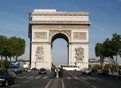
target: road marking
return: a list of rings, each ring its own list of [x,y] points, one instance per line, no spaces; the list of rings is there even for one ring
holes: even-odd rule
[[[67,79],[71,79],[71,77],[67,77]]]
[[[35,76],[31,76],[26,79],[30,79],[34,77]]]
[[[87,77],[92,80],[97,80],[91,77]]]
[[[22,79],[27,77],[28,76],[24,76],[22,77],[18,77],[18,79]]]
[[[13,88],[19,86],[21,84],[17,84],[12,86],[9,88]]]
[[[78,77],[74,77],[74,79],[80,79]]]
[[[46,76],[42,79],[46,79],[48,77]]]
[[[83,82],[89,85],[91,84],[85,81]]]
[[[21,83],[26,83],[30,80],[25,80],[27,81],[25,81]]]
[[[38,76],[33,79],[38,79],[42,76]]]
[[[81,77],[81,79],[86,80],[87,80],[87,78]]]
[[[92,85],[90,85],[94,88],[98,88],[96,87]]]
[[[64,83],[62,78],[62,88],[65,88]]]
[[[45,87],[46,88],[48,88],[52,80],[52,78]]]

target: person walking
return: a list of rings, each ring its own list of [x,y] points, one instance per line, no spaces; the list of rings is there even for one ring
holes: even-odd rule
[[[60,70],[59,74],[60,72],[60,78],[63,78],[63,68],[61,66]]]
[[[54,68],[51,68],[51,78],[53,79],[55,76],[54,72],[55,74],[54,69]]]

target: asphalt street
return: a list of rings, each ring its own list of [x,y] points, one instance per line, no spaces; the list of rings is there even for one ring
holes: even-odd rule
[[[3,88],[121,88],[121,79],[120,81],[117,77],[103,76],[96,75],[90,76],[86,75],[82,75],[81,72],[77,71],[64,71],[64,77],[62,78],[56,78],[52,79],[50,76],[50,72],[49,71],[47,75],[40,75],[39,76],[38,71],[33,71],[30,73],[23,72],[22,74],[17,74],[17,82],[16,84],[12,84],[7,87],[0,87]]]

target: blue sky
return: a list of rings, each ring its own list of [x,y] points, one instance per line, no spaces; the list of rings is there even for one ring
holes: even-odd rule
[[[25,59],[29,59],[29,41],[30,43],[28,36],[28,25],[29,13],[33,11],[35,9],[55,9],[58,11],[77,12],[89,12],[90,16],[89,19],[90,17],[91,24],[89,30],[89,57],[91,58],[95,58],[94,47],[95,49],[95,44],[98,42],[102,42],[107,38],[111,38],[113,33],[121,34],[121,0],[0,0],[0,35],[4,35],[9,37],[14,36],[21,37],[25,39],[26,41],[26,49],[25,53],[21,58]],[[53,48],[53,62],[56,64],[63,64],[67,63],[67,44],[65,40],[61,39],[58,39],[53,42],[54,47]]]

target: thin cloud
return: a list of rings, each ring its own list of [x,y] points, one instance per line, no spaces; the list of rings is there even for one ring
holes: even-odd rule
[[[93,25],[95,28],[100,30],[101,31],[105,32],[108,31],[104,28],[98,25]]]

